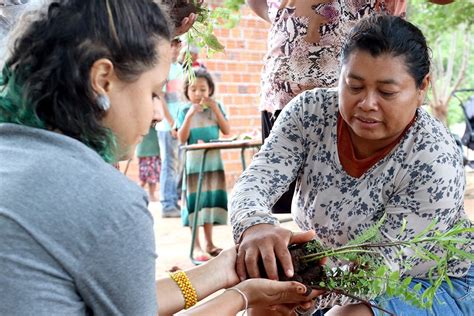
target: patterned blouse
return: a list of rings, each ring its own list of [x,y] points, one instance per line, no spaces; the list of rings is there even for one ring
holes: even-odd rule
[[[404,16],[406,7],[406,0],[307,0],[303,1],[285,0],[267,0],[269,15],[272,24],[268,37],[268,52],[264,60],[265,65],[262,74],[262,84],[260,110],[266,110],[272,113],[276,110],[280,110],[294,97],[303,91],[317,87],[332,87],[336,86],[339,74],[339,60],[342,43],[345,34],[357,21],[363,17],[377,13],[384,13]]]
[[[387,239],[408,239],[425,229],[434,219],[439,220],[436,229],[445,230],[466,217],[463,204],[465,180],[462,158],[453,138],[444,126],[422,109],[418,109],[416,120],[392,151],[357,179],[349,176],[338,161],[337,141],[338,93],[333,89],[314,89],[303,93],[291,101],[278,118],[271,134],[235,186],[230,201],[230,213],[234,239],[237,244],[246,229],[254,225],[265,223],[278,225],[278,220],[270,213],[271,207],[284,192],[292,181],[298,178],[292,208],[292,217],[303,231],[314,229],[321,242],[329,248],[343,245],[377,223],[385,213],[387,218],[381,228],[382,236]],[[454,260],[448,263],[448,275],[453,276],[464,276],[470,266],[470,262]],[[392,270],[398,270],[400,262],[404,260],[395,249],[386,249],[381,252]],[[423,278],[433,263],[415,261],[413,268],[407,272],[401,269],[400,273]],[[406,230],[400,235],[403,218],[407,221]],[[473,253],[473,246],[471,242],[466,249]],[[473,236],[466,236],[472,240]]]

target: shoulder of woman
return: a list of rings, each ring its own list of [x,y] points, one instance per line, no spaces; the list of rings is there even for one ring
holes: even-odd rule
[[[437,140],[445,140],[448,135],[451,135],[451,133],[445,125],[436,118],[430,114],[423,108],[419,108],[417,112],[416,124],[419,128],[423,132],[428,134]]]
[[[303,111],[316,114],[317,113],[322,113],[329,114],[337,112],[338,102],[338,94],[337,89],[315,88],[316,89],[308,90],[303,92],[297,97],[293,99],[290,103],[294,106],[302,108]]]
[[[455,168],[462,168],[462,156],[460,152],[460,149],[451,133],[446,126],[427,112],[422,108],[420,108],[417,113],[416,121],[412,127],[412,131],[408,131],[408,137],[412,139],[406,143],[408,147],[406,149],[407,151],[413,159],[420,159],[424,161],[430,161],[453,166]]]

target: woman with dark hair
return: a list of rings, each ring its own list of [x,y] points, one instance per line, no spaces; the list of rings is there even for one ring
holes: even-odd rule
[[[169,70],[171,30],[167,19],[157,2],[150,0],[63,0],[50,3],[44,12],[32,13],[25,30],[16,40],[13,50],[1,72],[0,91],[0,315],[87,315],[91,314],[114,315],[168,315],[192,306],[199,300],[222,288],[232,287],[213,300],[187,313],[212,315],[220,304],[219,314],[230,315],[248,306],[306,302],[317,294],[306,295],[305,286],[295,282],[272,282],[256,280],[239,284],[234,268],[236,255],[235,247],[225,251],[219,257],[186,273],[182,271],[155,282],[155,248],[152,218],[148,210],[146,193],[114,168],[111,163],[131,157],[137,144],[148,132],[156,112],[154,100],[162,90]]]
[[[239,244],[237,264],[237,272],[241,278],[261,276],[256,262],[263,257],[267,274],[272,279],[278,279],[276,264],[278,259],[288,277],[294,273],[287,247],[292,233],[277,226],[278,221],[270,212],[272,206],[284,192],[287,185],[296,179],[293,215],[295,221],[302,230],[315,230],[317,237],[326,248],[343,246],[386,217],[380,231],[385,240],[410,239],[428,227],[436,219],[436,224],[430,229],[444,231],[466,218],[463,203],[465,180],[462,159],[456,144],[448,130],[421,107],[429,85],[430,57],[424,36],[418,28],[398,17],[381,15],[361,20],[351,31],[343,47],[338,89],[316,89],[305,92],[293,99],[283,111],[269,137],[235,186],[230,201],[230,212],[235,242]],[[451,278],[453,289],[444,281],[436,295],[432,311],[437,315],[473,315],[473,269],[469,260],[453,259],[447,263],[448,274]],[[413,259],[409,253],[393,249],[380,251],[391,269],[399,271],[401,276],[413,276],[412,286],[418,283],[424,288],[430,285],[428,275],[433,263],[417,259],[412,262],[412,268],[407,269],[403,262]],[[330,310],[326,315],[379,315],[380,311],[333,293],[316,299],[317,307],[322,308],[343,305]],[[375,303],[398,315],[429,315],[431,311],[414,308],[397,297],[383,297],[374,298]],[[466,252],[473,253],[473,243],[465,244]],[[431,249],[437,255],[443,254],[437,249]],[[471,242],[473,236],[465,236]],[[406,221],[406,229],[401,232]]]

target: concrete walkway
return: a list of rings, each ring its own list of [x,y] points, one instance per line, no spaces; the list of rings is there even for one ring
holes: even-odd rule
[[[189,258],[190,247],[191,243],[191,233],[189,227],[182,227],[180,218],[161,218],[160,213],[160,203],[150,203],[149,208],[155,219],[155,232],[157,247],[158,258],[156,267],[157,277],[162,277],[167,275],[167,271],[175,265],[183,269],[192,267],[193,265]],[[216,245],[223,248],[230,247],[234,244],[232,238],[231,227],[227,225],[214,226],[213,238]],[[467,187],[465,195],[465,210],[469,217],[474,221],[474,172],[470,171],[466,173],[467,179]],[[282,224],[282,227],[299,232],[299,230],[295,223],[291,221]],[[291,214],[283,214],[278,217],[285,218],[289,218]],[[203,241],[203,234],[201,228],[201,241]]]

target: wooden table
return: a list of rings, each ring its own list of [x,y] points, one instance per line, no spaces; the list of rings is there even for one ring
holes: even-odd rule
[[[245,150],[251,148],[260,148],[261,144],[261,141],[253,140],[241,140],[236,141],[220,141],[187,145],[181,147],[185,152],[190,151],[203,150],[203,154],[201,160],[201,164],[198,178],[198,182],[196,194],[193,223],[192,227],[192,238],[190,250],[190,258],[193,263],[197,265],[203,263],[203,262],[194,259],[193,253],[194,251],[194,245],[198,228],[197,230],[198,213],[200,210],[200,198],[202,187],[203,175],[206,158],[206,156],[209,150],[241,149],[241,161],[243,170],[246,170]]]

